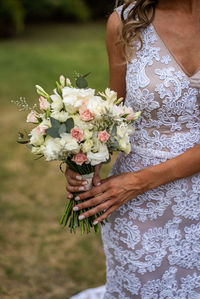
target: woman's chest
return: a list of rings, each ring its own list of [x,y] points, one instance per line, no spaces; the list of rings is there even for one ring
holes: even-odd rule
[[[143,38],[144,44],[142,50],[137,51],[136,55],[127,66],[127,76],[126,74],[127,91],[126,104],[132,106],[134,110],[141,110],[143,114],[143,119],[148,119],[148,125],[157,126],[164,124],[176,130],[176,126],[180,130],[181,124],[194,123],[199,119],[200,111],[200,70],[196,72],[193,76],[188,76],[180,64],[165,45],[156,32],[152,24],[143,32]]]

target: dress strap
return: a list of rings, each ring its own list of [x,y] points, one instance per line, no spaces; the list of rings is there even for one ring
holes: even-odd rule
[[[124,12],[124,19],[126,19],[130,10],[132,9],[135,4],[133,3],[134,4],[130,4],[126,9]],[[121,18],[121,14],[123,7],[123,5],[116,7],[114,11],[116,11],[120,18]]]

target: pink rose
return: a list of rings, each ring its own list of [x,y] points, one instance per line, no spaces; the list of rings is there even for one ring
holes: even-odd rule
[[[100,131],[98,134],[98,138],[101,142],[106,143],[108,140],[110,136],[105,129],[104,131]]]
[[[73,156],[72,161],[74,161],[76,164],[81,166],[84,162],[88,161],[87,156],[83,153],[81,152]]]
[[[43,97],[41,95],[39,99],[40,105],[40,109],[42,110],[46,110],[50,108],[50,103],[47,101],[48,100]]]
[[[94,117],[90,110],[88,109],[79,109],[80,117],[83,121],[89,121],[93,119],[94,119]]]
[[[80,128],[76,127],[72,129],[71,132],[71,136],[77,140],[78,141],[82,141],[83,139],[83,132]]]
[[[46,133],[46,129],[48,129],[48,126],[40,125],[36,127],[36,132],[41,135],[45,135]]]
[[[37,123],[38,123],[37,116],[38,118],[38,113],[37,112],[33,110],[34,111],[32,111],[28,114],[26,122]]]

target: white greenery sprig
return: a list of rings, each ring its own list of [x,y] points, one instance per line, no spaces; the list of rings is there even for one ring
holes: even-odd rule
[[[20,112],[25,111],[31,110],[35,110],[38,109],[38,105],[35,103],[31,108],[27,102],[25,97],[20,97],[19,100],[11,100],[11,103],[15,104],[19,109]]]

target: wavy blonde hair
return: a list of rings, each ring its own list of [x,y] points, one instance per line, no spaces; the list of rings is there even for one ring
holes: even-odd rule
[[[137,1],[129,0],[125,0],[123,6],[123,8],[121,14],[121,19],[123,24],[121,34],[121,38],[120,43],[122,44],[123,48],[123,53],[127,61],[129,61],[133,55],[133,48],[134,42],[139,40],[140,42],[140,49],[142,49],[143,45],[142,35],[141,34],[141,30],[145,29],[149,24],[153,21],[155,13],[155,7],[158,1],[159,0],[135,0]],[[128,15],[126,19],[124,14],[126,9],[133,4],[133,7],[129,10]],[[116,1],[116,6],[118,3],[118,1]]]

